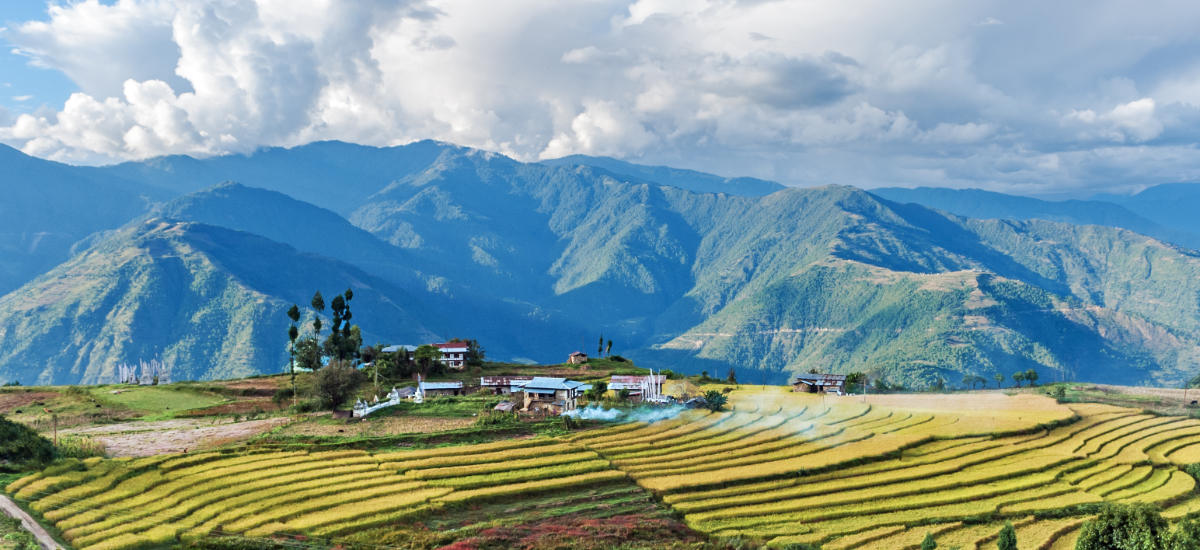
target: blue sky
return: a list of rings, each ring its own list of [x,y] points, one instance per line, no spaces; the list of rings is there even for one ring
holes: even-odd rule
[[[4,47],[0,53],[0,105],[16,114],[32,112],[40,106],[60,107],[72,93],[78,90],[77,86],[60,71],[32,66],[28,57],[13,53],[14,46],[8,40],[0,38]],[[0,26],[7,26],[12,22],[22,22],[47,19],[46,2],[38,0],[8,0],[0,4]]]
[[[1200,3],[1179,0],[1022,2],[994,0],[581,0],[576,2],[441,0],[60,0],[56,4],[11,0],[0,5],[5,51],[0,54],[0,141],[33,155],[72,163],[99,164],[171,154],[211,156],[332,139],[383,146],[430,138],[502,153],[526,162],[582,153],[774,180],[790,185],[924,186],[971,187],[1044,197],[1084,197],[1097,192],[1129,193],[1162,182],[1200,181],[1200,37]]]

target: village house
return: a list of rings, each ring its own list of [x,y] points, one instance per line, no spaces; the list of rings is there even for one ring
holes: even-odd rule
[[[463,369],[465,366],[465,357],[468,351],[468,343],[436,343],[431,345],[439,348],[443,355],[442,361],[448,368],[455,369]]]
[[[508,394],[521,391],[526,383],[534,379],[532,376],[492,376],[490,377],[480,377],[481,389],[486,390],[490,390],[493,395]]]
[[[569,355],[568,364],[585,364],[588,360],[588,356],[582,352],[577,351]]]
[[[524,384],[524,406],[523,410],[531,412],[544,412],[554,414],[560,414],[577,409],[577,399],[589,385],[580,382],[572,381],[561,378],[536,377]]]
[[[422,393],[425,397],[442,396],[454,396],[465,395],[462,381],[444,382],[427,382],[421,381],[420,384]]]
[[[612,376],[608,385],[608,389],[612,391],[617,392],[624,389],[629,391],[630,399],[635,402],[641,402],[647,392],[652,395],[662,395],[662,387],[666,380],[666,375],[637,376],[615,375]]]
[[[836,393],[840,395],[845,393],[846,375],[824,374],[800,374],[793,383],[793,391],[799,393]]]

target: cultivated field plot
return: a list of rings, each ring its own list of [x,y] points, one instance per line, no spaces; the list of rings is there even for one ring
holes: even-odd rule
[[[49,472],[22,479],[6,488],[58,526],[77,549],[133,549],[213,534],[240,534],[253,537],[300,535],[329,538],[382,536],[418,522],[434,526],[461,511],[501,507],[508,515],[552,494],[582,502],[603,494],[640,507],[653,506],[631,480],[683,513],[689,526],[713,535],[753,537],[781,545],[791,542],[820,542],[827,548],[916,549],[927,532],[943,547],[975,548],[993,541],[1004,521],[1014,522],[1022,548],[1067,548],[1093,510],[1086,505],[1104,502],[1151,502],[1165,507],[1169,518],[1200,510],[1193,478],[1178,469],[1200,443],[1200,421],[1152,415],[1105,405],[1064,405],[1033,395],[911,396],[828,398],[747,387],[730,395],[731,410],[719,413],[693,410],[652,424],[632,423],[567,436],[393,453],[331,452],[206,453],[117,460],[88,460],[69,472]]]

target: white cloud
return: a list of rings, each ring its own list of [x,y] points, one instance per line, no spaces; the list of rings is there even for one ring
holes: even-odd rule
[[[20,102],[28,101],[28,100],[33,98],[35,96],[31,95],[21,95],[19,96],[13,96],[13,101]]]
[[[1189,40],[1200,4],[1163,0],[1138,8],[1114,0],[1025,7],[995,0],[972,3],[847,1],[619,0],[548,4],[531,0],[485,3],[456,0],[119,0],[106,6],[98,0],[67,0],[49,7],[49,21],[18,24],[0,32],[34,63],[62,71],[82,89],[60,107],[0,120],[0,140],[40,156],[81,163],[109,162],[168,154],[217,155],[330,138],[386,146],[430,137],[533,160],[575,153],[618,156],[736,175],[753,175],[801,185],[841,182],[866,186],[908,184],[966,186],[1046,192],[1175,180],[1195,174],[1200,164],[1190,149],[1200,131],[1200,62],[1163,63],[1173,44]],[[1075,15],[1084,8],[1097,15],[1083,22]]]

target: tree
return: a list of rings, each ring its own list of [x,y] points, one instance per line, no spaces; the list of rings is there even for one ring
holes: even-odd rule
[[[1017,550],[1017,541],[1014,527],[1012,526],[1011,522],[1006,522],[1005,526],[1001,529],[997,542],[997,546],[998,550]]]
[[[418,347],[414,353],[414,357],[423,376],[427,376],[441,372],[443,354],[438,347],[426,344]]]
[[[607,383],[603,381],[599,381],[592,384],[592,388],[586,391],[585,394],[589,401],[601,401],[608,390]]]
[[[288,331],[289,341],[290,362],[289,366],[293,398],[293,407],[296,403],[295,390],[296,343],[299,333],[297,325],[301,316],[298,306],[295,304],[288,310],[287,315],[291,321]]]
[[[1081,529],[1075,548],[1079,550],[1173,550],[1177,548],[1195,548],[1195,546],[1173,546],[1169,522],[1163,518],[1153,506],[1144,504],[1135,505],[1115,505],[1104,508],[1096,519],[1086,522]]]
[[[737,384],[736,374],[734,369],[732,366],[729,370],[727,377],[726,382],[732,384]]]
[[[975,377],[970,374],[965,374],[962,383],[964,387],[969,386],[972,390],[974,389]]]
[[[296,361],[297,367],[313,371],[319,370],[322,366],[321,361],[320,347],[315,339],[311,338],[306,338],[298,341],[295,347]]]
[[[601,335],[599,341],[598,350],[597,355],[601,357],[603,356],[603,353],[605,340],[602,334]]]
[[[704,398],[710,411],[717,412],[724,410],[724,408],[727,402],[727,397],[719,391],[711,390],[705,393]]]
[[[617,392],[617,398],[621,401],[625,401],[629,399],[631,395],[630,389],[625,389],[623,388]]]
[[[860,372],[852,372],[847,375],[845,382],[847,391],[850,391],[861,386],[865,388],[867,381],[867,374]]]
[[[467,344],[467,351],[464,356],[464,363],[468,366],[482,366],[486,360],[486,354],[485,350],[477,340],[471,339],[461,339],[456,337],[448,341],[451,343],[463,343]]]
[[[1024,372],[1024,379],[1030,382],[1031,386],[1034,386],[1039,377],[1037,372],[1033,369],[1029,369]]]
[[[315,392],[321,407],[330,410],[335,410],[351,398],[363,382],[363,374],[357,369],[341,361],[333,361],[327,367],[320,370],[315,378]]]
[[[1174,533],[1172,546],[1166,547],[1172,550],[1184,550],[1200,548],[1200,520],[1193,519],[1181,522],[1176,528]]]
[[[936,550],[937,546],[936,542],[933,537],[930,533],[926,533],[920,547],[921,550]]]
[[[605,350],[605,356],[607,356],[611,355],[611,351],[613,343],[611,339],[610,338],[607,342]]]
[[[1011,377],[1014,382],[1016,382],[1018,388],[1022,387],[1021,386],[1021,382],[1025,380],[1025,372],[1015,372]]]
[[[993,377],[997,384],[997,388],[1000,389],[1002,383],[1005,379],[1004,375],[1000,373],[996,373]]]

